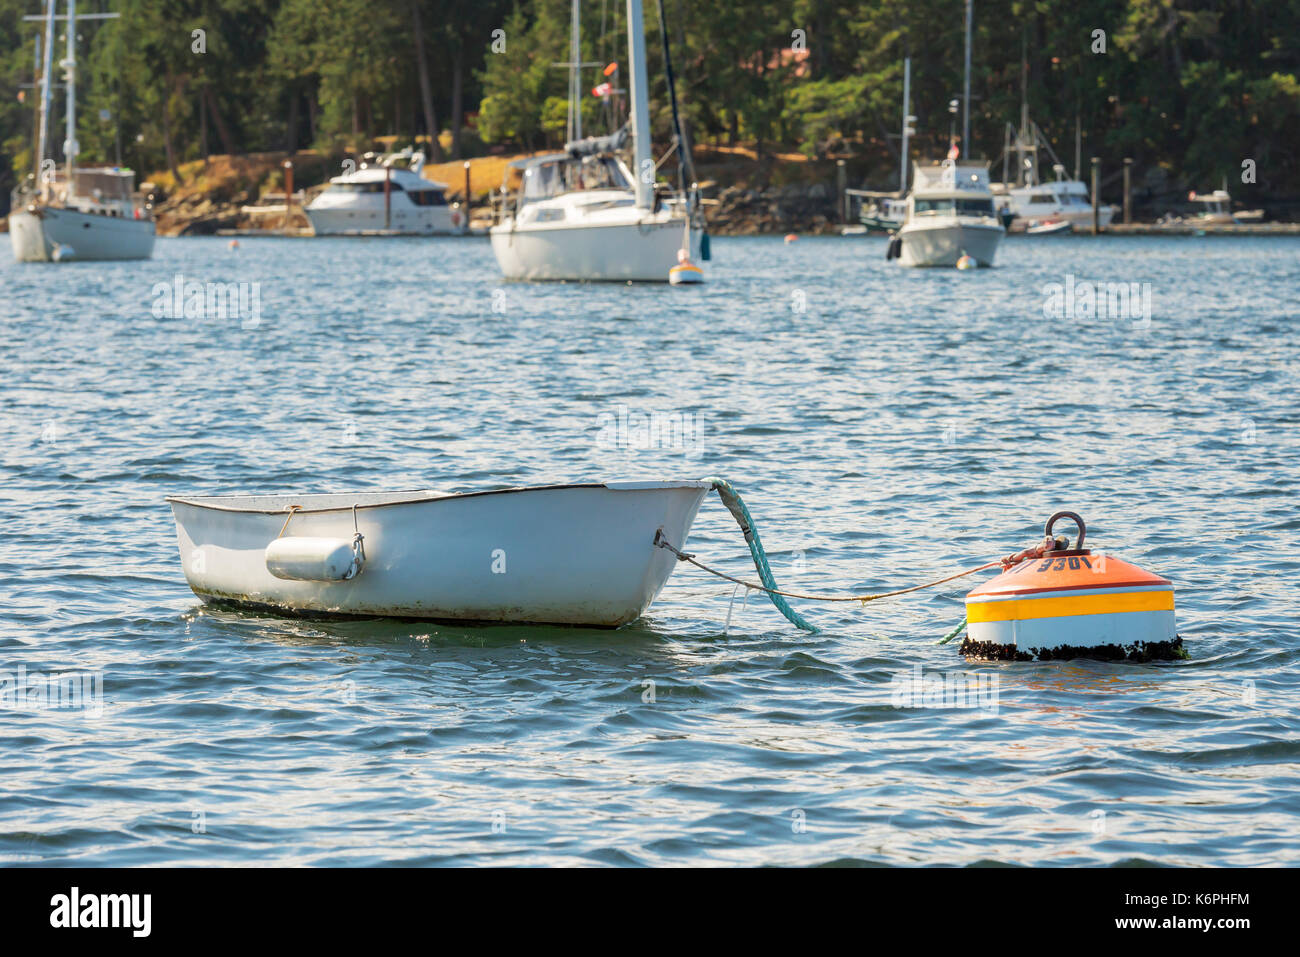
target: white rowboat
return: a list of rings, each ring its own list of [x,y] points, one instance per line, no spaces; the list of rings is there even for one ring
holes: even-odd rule
[[[380,616],[440,620],[561,624],[615,627],[638,618],[659,593],[677,561],[672,553],[655,545],[657,532],[682,547],[702,500],[712,486],[708,481],[659,481],[542,486],[456,494],[423,491],[326,494],[171,497],[184,573],[192,590],[204,601],[308,615]]]

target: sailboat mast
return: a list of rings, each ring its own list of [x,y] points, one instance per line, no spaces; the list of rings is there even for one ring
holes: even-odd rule
[[[66,126],[64,147],[67,172],[67,184],[68,196],[72,195],[76,157],[79,149],[76,139],[75,96],[76,56],[76,22],[75,0],[67,0],[67,33],[66,56],[62,64],[65,70],[65,83],[67,107],[66,112]]]
[[[41,167],[47,155],[49,118],[51,95],[50,73],[52,68],[55,12],[55,0],[47,0],[43,65],[41,73],[41,108],[36,169],[39,177],[41,171]]]
[[[1028,64],[1027,59],[1027,34],[1022,30],[1021,98],[1021,108],[1020,123],[1017,136],[1018,181],[1020,185],[1036,185],[1037,175],[1031,176],[1025,161],[1025,155],[1028,150],[1029,120],[1027,97]],[[1034,155],[1035,173],[1036,171],[1036,151]]]
[[[964,76],[963,109],[963,122],[961,146],[961,155],[970,156],[969,131],[970,85],[971,73],[971,37],[973,12],[972,7],[972,0],[966,0],[965,7],[965,53]]]
[[[1075,135],[1075,150],[1074,177],[1075,181],[1079,179],[1081,164],[1081,119],[1079,114],[1076,114]]]
[[[636,200],[636,208],[649,210],[653,205],[654,164],[651,155],[650,131],[648,101],[648,81],[642,5],[640,0],[627,0],[628,36],[631,82],[631,116],[634,141],[634,185]]]
[[[909,114],[910,104],[910,91],[911,57],[906,57],[904,63],[903,96],[903,124],[901,138],[900,197],[906,195],[907,190],[909,146],[910,122],[911,118]]]
[[[569,65],[569,95],[567,141],[572,142],[582,138],[580,79],[580,0],[572,0],[570,60]]]

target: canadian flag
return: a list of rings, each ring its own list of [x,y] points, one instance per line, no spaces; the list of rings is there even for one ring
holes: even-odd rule
[[[608,97],[612,92],[612,84],[608,82],[605,82],[598,85],[591,90],[592,97]]]

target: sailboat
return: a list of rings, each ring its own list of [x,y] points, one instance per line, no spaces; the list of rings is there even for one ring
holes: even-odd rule
[[[490,231],[491,244],[501,270],[508,279],[600,281],[668,281],[671,269],[699,254],[702,233],[697,189],[666,194],[656,188],[651,150],[645,39],[641,0],[627,1],[631,113],[628,123],[612,135],[582,138],[579,81],[579,1],[574,0],[572,11],[572,41],[570,69],[569,138],[564,151],[515,162],[507,173],[519,174],[522,182]],[[629,169],[623,155],[630,139],[634,165]],[[678,148],[685,147],[678,125]]]
[[[146,209],[134,202],[134,175],[131,170],[117,167],[83,168],[75,166],[79,148],[76,138],[76,0],[67,0],[67,17],[56,16],[56,0],[47,0],[45,16],[26,18],[45,22],[39,132],[35,167],[39,174],[15,191],[8,224],[15,257],[20,262],[48,261],[145,259],[152,255],[156,229]],[[67,163],[61,172],[50,155],[49,125],[55,20],[66,19],[66,57],[59,65],[64,69],[67,104],[64,152]],[[108,19],[118,14],[89,14],[80,19]]]

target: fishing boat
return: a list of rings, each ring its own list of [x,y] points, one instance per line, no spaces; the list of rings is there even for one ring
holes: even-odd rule
[[[851,189],[846,189],[845,193],[858,199],[859,204],[858,219],[863,229],[852,234],[868,233],[872,231],[885,232],[893,232],[902,226],[906,216],[906,201],[903,194]]]
[[[681,249],[694,262],[708,259],[697,190],[660,191],[654,181],[655,162],[651,155],[648,84],[641,0],[627,0],[628,38],[631,71],[630,118],[622,128],[607,136],[583,137],[577,77],[580,66],[578,1],[573,0],[568,141],[564,151],[510,164],[501,193],[509,197],[498,210],[498,220],[490,230],[492,249],[503,274],[511,280],[667,281]],[[677,142],[683,142],[669,73]],[[623,155],[630,141],[633,161],[630,169]],[[685,170],[691,161],[683,152],[678,169]]]
[[[980,267],[991,266],[1005,230],[995,213],[986,168],[974,165],[960,165],[952,158],[939,165],[915,166],[914,185],[908,197],[906,220],[890,244],[886,258],[898,258],[903,266],[940,266],[955,267],[963,256],[971,256]]]
[[[1210,193],[1191,192],[1188,197],[1189,201],[1199,205],[1199,210],[1189,221],[1195,225],[1227,225],[1261,221],[1264,217],[1264,209],[1232,211],[1232,199],[1226,188],[1215,190]]]
[[[355,170],[330,179],[329,184],[304,210],[316,236],[372,235],[447,235],[463,233],[467,228],[467,220],[459,205],[449,205],[446,196],[447,184],[426,179],[422,174],[426,158],[424,153],[409,147],[402,151],[389,154],[366,153]]]
[[[176,524],[180,554],[188,585],[205,602],[304,615],[378,616],[459,621],[542,623],[615,627],[638,618],[659,593],[677,561],[673,554],[655,544],[659,535],[682,547],[703,499],[713,485],[708,481],[648,481],[539,486],[453,494],[425,491],[289,495],[180,496],[169,498]]]
[[[1022,101],[1022,115],[1020,127],[1007,123],[1003,153],[1003,181],[992,185],[991,189],[998,202],[1014,217],[1008,225],[1009,229],[1028,232],[1031,223],[1064,221],[1074,227],[1091,227],[1093,223],[1092,201],[1087,185],[1076,178],[1066,178],[1066,170],[1053,149],[1050,141],[1029,117],[1026,104]],[[1054,180],[1044,181],[1039,177],[1039,151],[1045,151],[1052,159]],[[1102,228],[1109,226],[1116,213],[1115,206],[1100,204],[1097,210],[1097,223]],[[1013,154],[1016,158],[1016,177],[1010,177],[1009,163]]]
[[[90,14],[77,18],[75,0],[68,0],[66,17],[56,15],[56,0],[47,0],[45,16],[25,18],[44,21],[44,33],[36,171],[13,195],[8,223],[15,258],[21,262],[59,262],[77,260],[125,260],[150,258],[155,240],[155,227],[146,204],[135,200],[133,170],[119,167],[86,168],[75,165],[80,151],[76,136],[76,37],[78,20],[112,18],[118,14]],[[51,106],[54,32],[56,20],[66,20],[67,52],[62,62],[67,105],[63,170],[57,169],[48,131]]]
[[[1081,181],[1064,178],[1064,167],[1058,164],[1054,167],[1058,177],[1056,181],[1019,186],[995,183],[992,188],[994,195],[1006,203],[1007,207],[1014,215],[1017,228],[1029,231],[1029,224],[1048,221],[1065,223],[1070,226],[1091,227],[1093,220],[1093,211],[1087,186]],[[1103,228],[1109,226],[1116,212],[1113,206],[1103,204],[1098,207],[1097,218],[1099,226]]]

